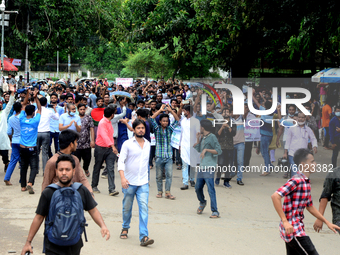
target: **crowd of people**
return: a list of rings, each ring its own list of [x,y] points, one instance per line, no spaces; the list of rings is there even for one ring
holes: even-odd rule
[[[273,101],[271,89],[254,88],[251,95],[244,93],[244,115],[233,114],[233,96],[228,89],[217,89],[220,98],[207,101],[207,112],[203,114],[201,96],[204,92],[200,87],[190,86],[178,80],[144,82],[140,79],[127,87],[117,84],[110,84],[105,80],[81,80],[74,83],[45,81],[35,84],[25,84],[20,77],[18,82],[11,76],[7,82],[3,81],[0,118],[0,150],[6,174],[4,179],[5,185],[11,186],[11,175],[19,162],[21,192],[35,193],[34,183],[37,174],[43,174],[42,193],[51,184],[59,182],[63,186],[70,186],[71,181],[81,183],[92,196],[100,191],[97,186],[101,178],[108,180],[108,195],[117,197],[115,162],[119,173],[124,196],[123,203],[123,227],[120,238],[127,238],[130,225],[133,199],[135,195],[138,202],[140,214],[140,237],[141,245],[153,244],[153,240],[148,237],[147,225],[148,219],[148,202],[150,178],[150,170],[155,167],[156,172],[157,198],[176,199],[171,189],[174,168],[182,171],[182,190],[187,190],[190,186],[195,188],[199,205],[197,213],[201,215],[207,203],[202,189],[206,183],[211,203],[211,218],[219,218],[215,188],[223,180],[223,187],[231,189],[230,180],[235,177],[238,187],[245,185],[243,176],[246,168],[250,166],[253,147],[263,156],[262,176],[268,176],[273,170],[276,161],[283,162],[287,161],[289,171],[285,171],[282,176],[291,180],[300,176],[299,164],[307,158],[308,154],[296,161],[295,153],[302,149],[306,149],[313,154],[317,153],[322,128],[325,136],[323,143],[324,150],[332,150],[331,169],[336,168],[340,144],[340,104],[323,94],[313,96],[311,100],[303,105],[312,115],[306,115],[294,105],[288,105],[286,114],[281,114],[281,104],[278,104],[274,113],[269,115],[256,116],[249,111],[248,101],[251,101],[255,109],[264,110],[271,110]],[[264,124],[249,135],[247,129],[252,128],[248,120],[261,120]],[[110,235],[100,216],[96,212],[91,215],[102,229],[103,233]],[[281,147],[285,150],[283,155],[275,156],[275,150]],[[96,202],[91,200],[86,210],[94,210]],[[40,205],[38,212],[44,217],[47,213]],[[287,190],[276,193],[282,197],[287,195]],[[298,98],[302,95],[296,93],[288,96],[292,98]],[[215,120],[224,120],[223,124],[215,125]],[[70,165],[64,168],[60,166],[63,161]],[[90,163],[94,159],[94,167],[90,170]],[[72,174],[62,174],[69,168]],[[285,239],[288,243],[293,239]],[[41,165],[39,159],[41,151]],[[28,181],[27,174],[30,167]],[[320,87],[324,89],[324,83]]]

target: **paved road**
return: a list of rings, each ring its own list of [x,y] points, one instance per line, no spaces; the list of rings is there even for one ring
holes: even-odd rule
[[[232,189],[226,189],[220,186],[216,187],[218,208],[221,216],[219,219],[210,219],[210,209],[208,205],[202,215],[196,215],[198,202],[193,188],[181,192],[181,171],[174,169],[172,189],[172,193],[177,197],[175,201],[156,198],[155,167],[151,172],[151,181],[149,205],[149,236],[155,239],[155,244],[146,248],[139,246],[138,231],[138,208],[135,201],[131,227],[128,240],[120,240],[119,235],[121,230],[122,216],[122,193],[115,197],[108,196],[107,180],[101,179],[98,187],[103,193],[95,195],[99,209],[111,233],[111,240],[105,241],[100,235],[99,229],[87,213],[88,226],[87,231],[89,243],[85,243],[82,254],[86,255],[99,254],[112,254],[116,252],[120,254],[207,254],[270,254],[281,255],[285,254],[284,242],[280,239],[278,229],[279,219],[272,205],[270,195],[285,182],[281,173],[273,173],[266,177],[260,177],[258,173],[244,173],[244,187],[238,186],[234,180],[231,181]],[[39,194],[31,195],[20,191],[19,181],[19,169],[17,168],[13,174],[12,187],[0,186],[0,254],[6,254],[11,250],[17,251],[19,254],[24,243],[39,199]],[[305,225],[307,233],[311,238],[320,254],[337,254],[340,248],[339,237],[325,229],[320,233],[315,233],[312,228],[315,219],[306,211]],[[320,195],[325,173],[316,173],[311,176],[312,192],[315,207],[319,205],[318,199]],[[331,163],[331,152],[320,148],[316,157],[317,163]],[[42,227],[33,241],[34,254],[41,254],[43,235]],[[254,149],[251,165],[260,165],[263,161],[262,156],[256,155]],[[41,173],[37,178],[36,190],[40,190],[42,179]],[[331,221],[331,210],[328,206],[325,216]],[[5,178],[1,167],[0,172],[0,179]],[[116,185],[120,188],[120,180],[117,176]],[[277,153],[277,157],[282,154],[281,148]],[[90,170],[94,164],[92,160]],[[204,193],[208,195],[206,188]]]

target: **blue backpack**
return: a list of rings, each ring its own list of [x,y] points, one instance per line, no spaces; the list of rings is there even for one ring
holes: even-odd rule
[[[45,235],[49,241],[57,245],[62,246],[68,246],[75,245],[80,239],[83,232],[84,232],[86,243],[87,239],[85,228],[87,226],[85,217],[84,216],[84,211],[82,199],[80,194],[78,190],[83,184],[75,182],[69,187],[61,187],[56,184],[52,184],[47,186],[56,190],[53,194],[50,204],[49,211],[48,215],[45,220]]]

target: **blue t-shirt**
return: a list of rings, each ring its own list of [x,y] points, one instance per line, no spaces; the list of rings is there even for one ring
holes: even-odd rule
[[[76,125],[81,126],[81,120],[79,116],[77,115],[71,116],[67,113],[65,113],[61,115],[59,119],[59,124],[63,124],[63,126],[66,126],[69,125],[73,120],[78,124]],[[77,132],[78,132],[74,123],[67,129],[73,130]]]
[[[38,113],[32,118],[31,119],[27,119],[27,115],[26,115],[25,111],[21,111],[20,115],[19,116],[21,132],[20,143],[21,145],[29,147],[32,147],[36,146],[38,127],[40,120],[41,115]]]

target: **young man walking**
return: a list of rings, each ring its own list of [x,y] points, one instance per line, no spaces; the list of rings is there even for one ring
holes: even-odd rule
[[[92,181],[91,185],[94,193],[101,193],[97,187],[99,182],[100,169],[105,159],[108,172],[109,196],[115,196],[119,194],[119,192],[115,190],[115,185],[114,181],[115,177],[114,168],[114,162],[118,153],[114,143],[113,134],[113,130],[111,122],[114,116],[114,109],[111,107],[106,107],[104,111],[104,118],[99,122],[97,134],[97,138],[95,142],[95,163],[93,171]]]
[[[303,148],[297,150],[294,155],[294,161],[297,165],[299,170],[288,182],[277,190],[271,197],[276,211],[281,219],[280,226],[280,236],[286,243],[286,247],[287,255],[304,254],[317,255],[318,253],[310,239],[305,233],[303,220],[304,216],[303,212],[305,208],[314,216],[322,222],[323,222],[327,225],[329,229],[336,233],[336,230],[340,230],[340,228],[326,220],[318,210],[313,205],[311,194],[311,188],[309,176],[315,171],[316,165],[313,155],[308,149]],[[284,197],[284,202],[282,207],[281,199]]]
[[[336,168],[337,166],[337,160],[340,148],[340,106],[336,106],[335,109],[335,115],[331,120],[329,124],[329,128],[330,140],[332,144],[333,153],[332,154],[332,160],[333,168]]]
[[[197,172],[197,177],[195,189],[198,199],[200,203],[197,210],[197,214],[202,214],[207,202],[205,199],[203,191],[204,185],[207,184],[209,194],[211,202],[211,209],[212,213],[210,218],[219,218],[220,216],[217,207],[216,194],[214,184],[214,178],[215,170],[217,166],[217,156],[221,155],[222,151],[219,143],[215,135],[212,133],[213,129],[212,123],[208,120],[200,120],[201,129],[201,133],[197,133],[197,141],[193,146],[200,154],[201,161]]]
[[[53,199],[53,195],[56,189],[49,187],[42,192],[36,212],[36,215],[31,225],[27,239],[21,253],[23,255],[27,252],[33,253],[32,246],[31,244],[36,234],[44,220],[50,214],[50,210],[55,210],[51,202]],[[86,187],[80,186],[76,192],[79,192],[81,198],[83,210],[88,211],[94,221],[101,229],[101,234],[104,238],[106,235],[106,240],[110,239],[110,234],[98,209],[96,208],[97,204]],[[58,179],[57,185],[61,188],[71,187],[73,177],[75,173],[75,162],[72,156],[64,154],[59,156],[56,162],[56,175]],[[46,255],[64,254],[71,255],[78,255],[83,245],[82,237],[76,244],[67,246],[62,246],[55,244],[46,234],[44,237],[44,246]],[[70,205],[65,204],[66,209],[70,207]],[[67,217],[74,217],[72,214]],[[63,199],[60,203],[65,203]],[[74,224],[79,224],[79,222],[74,222]],[[65,199],[66,203],[69,200]],[[53,234],[58,235],[58,232]],[[61,239],[63,236],[60,236]]]
[[[159,110],[151,117],[151,122],[153,126],[156,140],[156,179],[158,191],[157,198],[162,198],[163,191],[162,174],[162,169],[165,169],[165,174],[166,178],[165,185],[165,198],[172,200],[176,199],[170,192],[171,185],[172,181],[172,157],[173,153],[171,145],[171,137],[174,130],[178,124],[179,119],[177,115],[167,103],[167,105],[163,104]],[[170,120],[168,114],[161,114],[163,112],[167,109],[174,115],[175,121],[169,127],[168,125]],[[160,125],[157,124],[155,118],[160,114],[159,121]]]
[[[137,118],[133,123],[133,128],[135,136],[124,142],[123,144],[118,162],[118,170],[121,178],[122,190],[124,195],[123,204],[123,228],[120,237],[122,239],[126,239],[130,225],[132,214],[132,208],[134,197],[136,196],[139,209],[139,237],[141,246],[153,245],[154,241],[148,237],[148,231],[147,227],[148,221],[148,199],[149,195],[148,174],[150,147],[150,142],[144,138],[146,126],[145,122]]]

